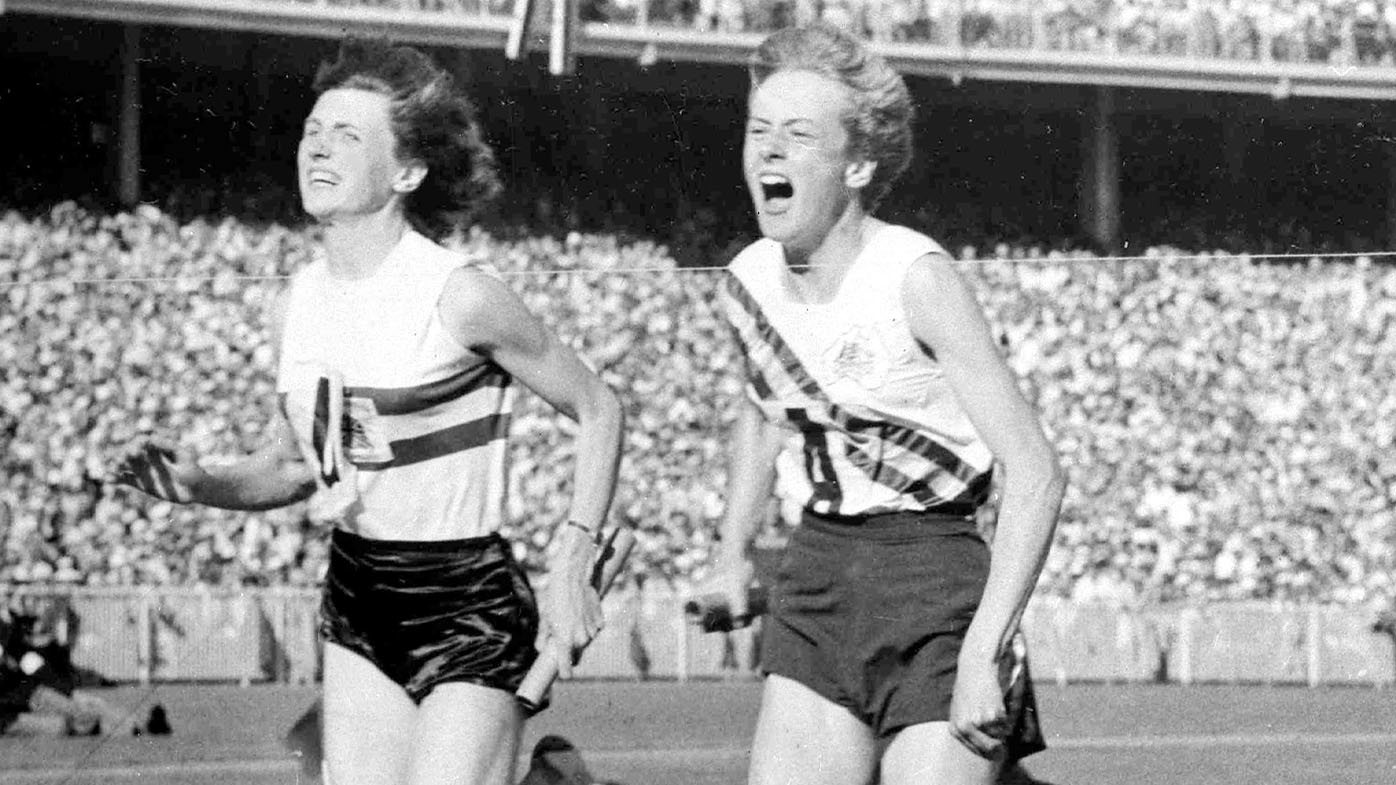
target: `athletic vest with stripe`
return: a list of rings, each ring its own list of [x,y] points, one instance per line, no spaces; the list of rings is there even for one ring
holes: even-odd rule
[[[512,379],[502,368],[464,349],[444,328],[437,305],[449,275],[468,260],[410,231],[370,278],[358,280],[334,279],[322,258],[295,274],[289,292],[282,338],[278,380],[283,409],[301,441],[303,454],[316,455],[322,490],[350,491],[348,500],[336,505],[335,524],[362,536],[377,539],[425,541],[475,537],[498,531],[503,519],[506,488],[506,442],[512,406]],[[332,410],[340,427],[332,427]]]
[[[747,247],[731,264],[722,303],[746,363],[747,393],[768,420],[784,424],[790,433],[777,463],[777,491],[785,499],[818,514],[854,516],[903,511],[929,511],[968,516],[988,497],[993,457],[954,398],[940,366],[911,333],[902,302],[903,281],[912,262],[928,254],[945,255],[932,239],[907,228],[888,225],[879,230],[855,259],[832,301],[812,304],[797,299],[780,243],[764,238]]]

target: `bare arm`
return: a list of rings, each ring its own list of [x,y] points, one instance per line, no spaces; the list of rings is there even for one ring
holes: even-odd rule
[[[980,604],[966,636],[959,658],[962,676],[992,673],[997,659],[1007,645],[1035,585],[1053,537],[1065,479],[1033,409],[1020,392],[1017,381],[999,353],[977,301],[949,259],[927,257],[917,261],[909,271],[902,294],[913,334],[934,352],[958,402],[1003,469],[1002,494],[987,582]]]
[[[464,268],[451,275],[438,307],[445,326],[461,345],[494,361],[560,412],[578,423],[570,520],[597,532],[606,518],[616,486],[624,418],[620,403],[613,391],[527,309],[506,285],[487,275]],[[599,602],[588,583],[590,565],[594,555],[594,541],[576,527],[565,525],[556,537],[557,545],[549,564],[550,580],[548,621],[560,645],[570,645],[573,649],[557,657],[563,677],[569,676],[573,652],[584,646],[601,626]]]
[[[310,498],[316,488],[312,469],[306,465],[296,447],[292,428],[279,411],[274,417],[267,442],[256,451],[233,462],[206,467],[192,451],[161,440],[144,440],[133,445],[120,457],[112,479],[153,496],[179,503],[193,503],[232,510],[255,511],[277,508]],[[284,297],[279,297],[273,305],[272,326],[274,340],[278,339],[284,317]]]
[[[771,497],[775,475],[775,463],[784,437],[779,426],[769,422],[753,402],[744,400],[731,434],[726,489],[726,506],[720,529],[721,544],[716,566],[715,588],[726,596],[733,616],[740,617],[747,613],[747,588],[752,576],[750,547]]]
[[[721,528],[724,555],[742,556],[746,554],[771,495],[775,476],[775,464],[783,439],[780,427],[767,421],[754,403],[744,399],[733,427],[729,451],[729,471],[726,486],[727,502]]]
[[[123,457],[117,469],[115,480],[157,497],[180,503],[195,503],[229,510],[256,511],[278,508],[309,498],[316,488],[312,474],[294,447],[289,427],[281,417],[277,417],[273,426],[276,432],[271,441],[255,452],[233,462],[205,467],[192,452],[166,442],[153,440],[138,444]]]

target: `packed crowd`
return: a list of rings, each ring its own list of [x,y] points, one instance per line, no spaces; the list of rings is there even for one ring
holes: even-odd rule
[[[1391,65],[1396,62],[1396,5],[1376,0],[1053,0],[1029,4],[1018,0],[582,0],[583,20],[628,25],[663,25],[723,32],[767,31],[791,24],[820,20],[857,30],[873,40],[925,43],[930,45],[1059,51],[1357,65]],[[512,12],[512,0],[298,0],[309,2],[456,13],[502,15]]]
[[[1149,601],[1190,598],[1359,600],[1394,596],[1396,462],[1385,447],[1396,437],[1396,399],[1385,390],[1396,369],[1396,267],[1364,261],[1269,265],[1222,254],[1185,258],[1165,249],[1126,263],[1029,264],[998,260],[976,268],[980,290],[1007,344],[1010,361],[1029,385],[1069,469],[1071,483],[1045,580],[1053,594]]]
[[[1396,593],[1396,398],[1386,389],[1396,374],[1396,266],[1361,261],[1272,266],[1224,254],[1186,259],[1164,248],[1125,263],[1066,257],[1033,247],[957,251],[1063,457],[1072,483],[1041,590],[1064,596],[1162,601],[1184,598],[1256,598],[1360,601]],[[102,216],[66,204],[34,219],[9,214],[0,225],[0,582],[311,584],[321,574],[325,537],[295,509],[239,515],[153,502],[102,482],[115,454],[140,434],[162,434],[213,454],[229,455],[253,447],[272,409],[272,353],[266,333],[266,306],[282,279],[314,253],[311,232],[228,221],[180,223],[153,208]],[[476,230],[456,242],[468,256],[496,266],[536,310],[559,329],[621,394],[629,413],[627,452],[614,517],[639,531],[637,571],[681,584],[702,571],[722,505],[727,421],[740,389],[738,360],[713,301],[722,273],[677,269],[664,246],[601,235],[492,235]],[[515,416],[510,524],[522,556],[534,567],[568,497],[570,426],[525,395]]]

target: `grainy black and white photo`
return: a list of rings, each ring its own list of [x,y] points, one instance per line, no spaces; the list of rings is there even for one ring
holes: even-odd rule
[[[0,785],[1291,785],[1396,783],[1396,2],[1377,0],[0,0],[0,681]]]

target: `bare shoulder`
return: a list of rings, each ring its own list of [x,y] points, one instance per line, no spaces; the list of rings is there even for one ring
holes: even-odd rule
[[[913,332],[918,338],[937,350],[972,338],[974,342],[980,342],[990,333],[983,310],[969,283],[951,258],[938,254],[927,254],[917,259],[908,268],[901,292],[902,302]]]
[[[447,324],[470,324],[489,320],[492,314],[497,316],[501,309],[506,309],[518,302],[518,298],[509,286],[498,278],[480,269],[468,266],[461,266],[452,271],[447,279],[438,302],[438,308]]]
[[[522,339],[531,338],[536,329],[536,321],[516,293],[504,282],[487,272],[468,266],[462,266],[452,271],[443,288],[437,307],[442,320],[448,331],[465,347],[477,351],[487,351],[500,345],[515,343]]]
[[[927,253],[916,259],[908,266],[902,286],[902,294],[908,305],[915,303],[924,306],[928,301],[932,303],[941,302],[948,298],[957,298],[969,293],[968,284],[950,257],[940,253]]]

